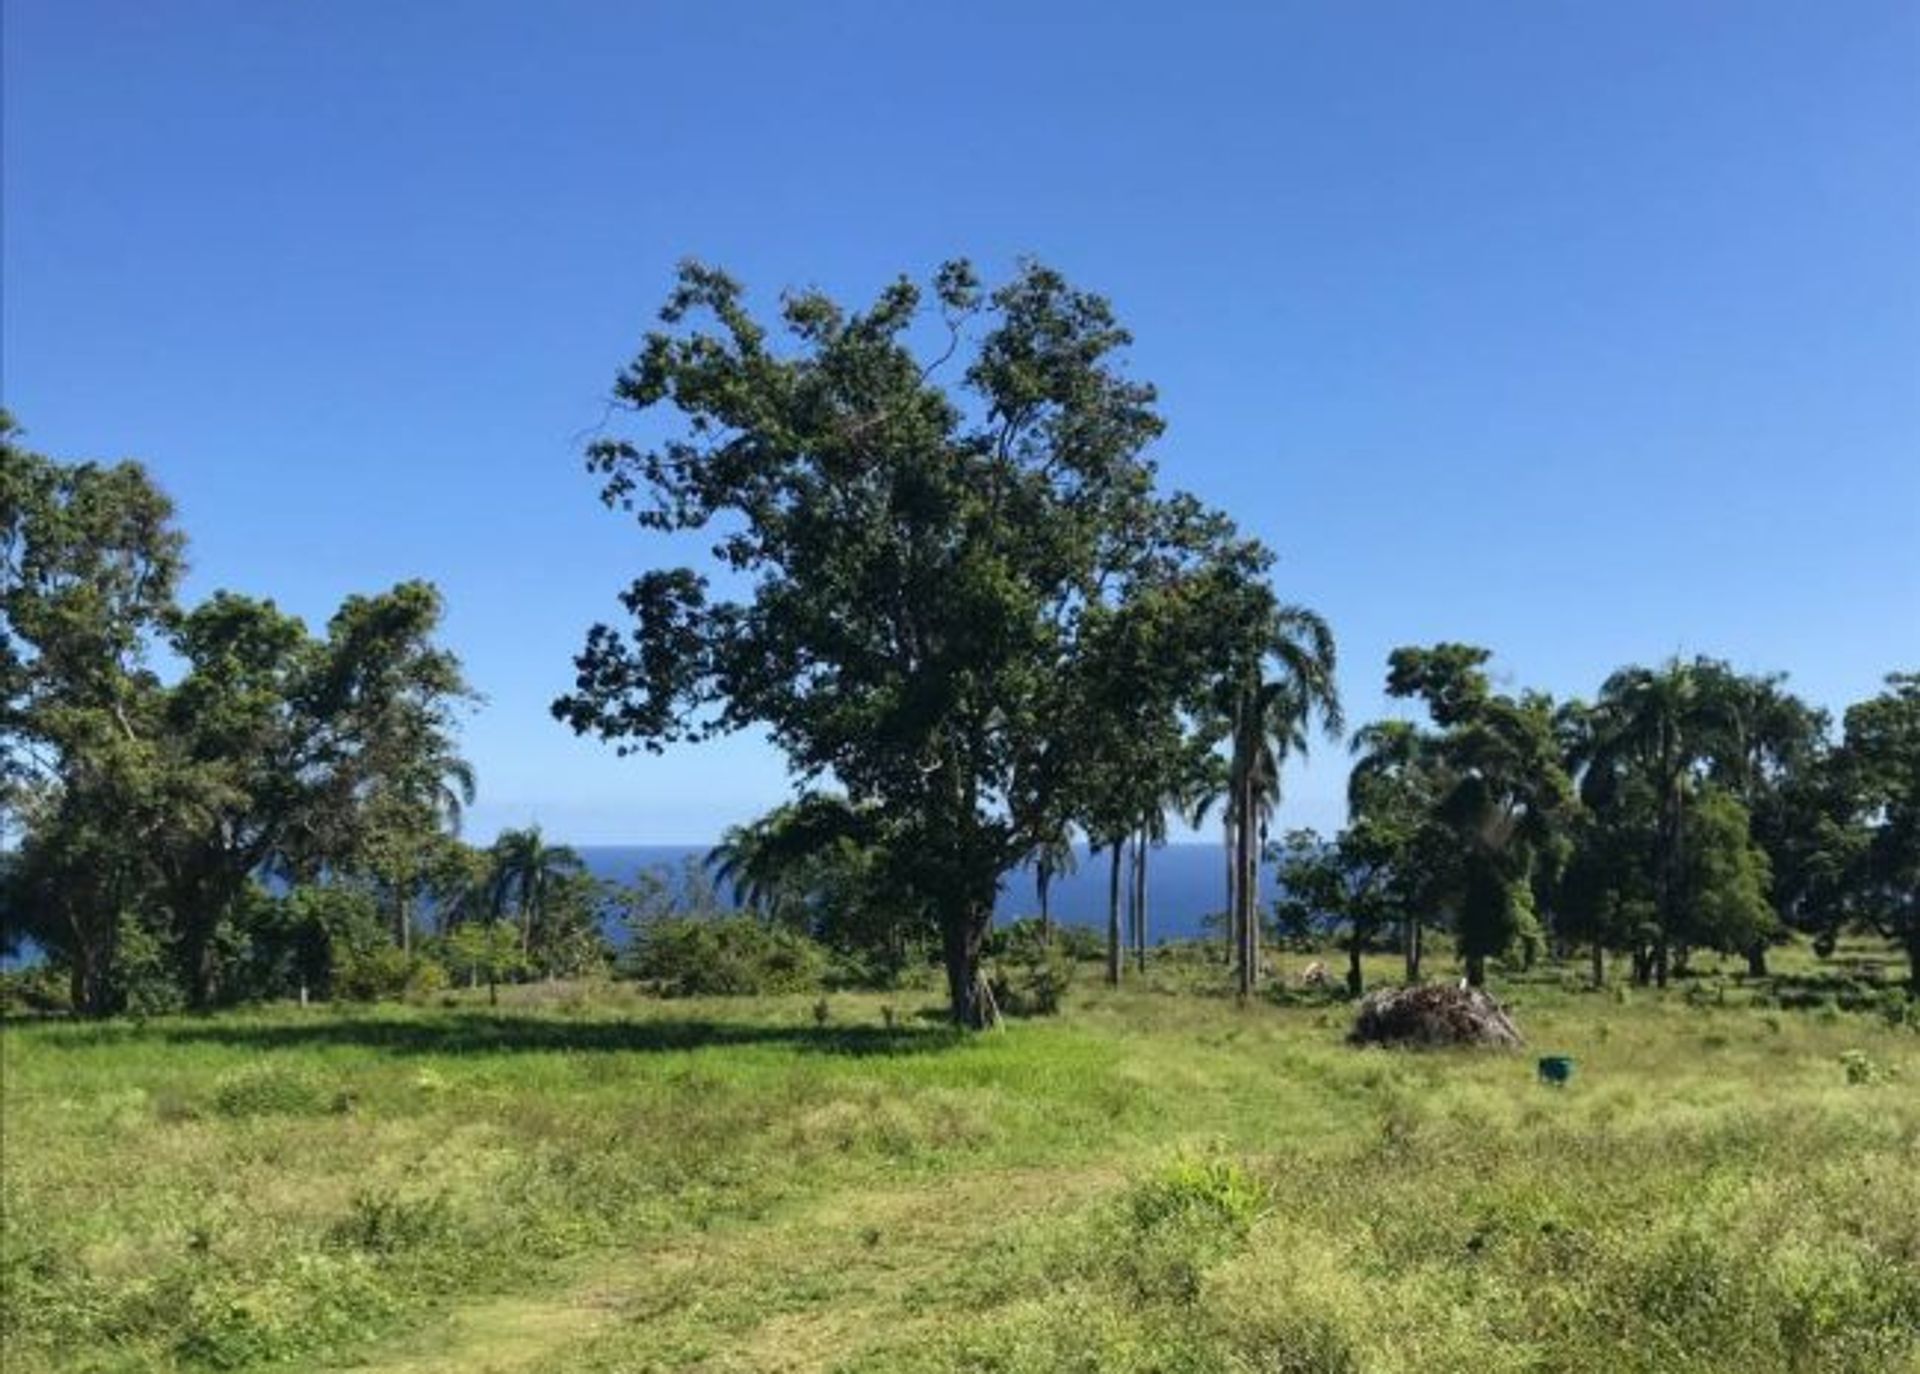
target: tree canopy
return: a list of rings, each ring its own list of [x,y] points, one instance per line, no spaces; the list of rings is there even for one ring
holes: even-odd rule
[[[810,290],[783,299],[779,339],[749,311],[740,285],[719,270],[690,263],[614,394],[631,410],[677,415],[679,430],[655,442],[606,437],[588,449],[606,501],[654,532],[706,534],[702,564],[648,569],[621,594],[630,627],[593,626],[577,662],[577,686],[553,708],[577,730],[647,750],[751,726],[766,729],[804,781],[830,780],[856,804],[880,804],[897,828],[907,897],[937,914],[955,1018],[973,1025],[990,1018],[977,960],[1002,875],[1058,834],[1060,816],[1115,723],[1099,649],[1144,617],[1173,658],[1159,670],[1232,660],[1271,610],[1267,552],[1190,496],[1157,494],[1148,448],[1163,430],[1151,388],[1124,373],[1126,335],[1107,303],[1036,263],[989,292],[966,262],[948,262],[926,288],[901,277],[858,312]]]

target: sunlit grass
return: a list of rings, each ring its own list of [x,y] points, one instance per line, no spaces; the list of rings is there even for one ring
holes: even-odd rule
[[[1141,986],[1110,995],[1084,970],[1063,1015],[972,1038],[946,1031],[927,996],[832,994],[821,1024],[812,997],[655,1003],[619,987],[521,989],[508,1005],[265,1010],[200,1020],[11,1027],[5,1032],[5,1336],[12,1371],[312,1367],[332,1359],[377,1368],[1108,1370],[1911,1369],[1920,1355],[1920,1039],[1890,1001],[1814,997],[1795,1010],[1726,973],[1666,992],[1580,992],[1580,968],[1545,969],[1506,990],[1532,1048],[1576,1058],[1568,1088],[1542,1087],[1528,1054],[1414,1054],[1348,1048],[1346,1006],[1320,999],[1246,1007],[1192,990],[1200,974],[1166,959]]]

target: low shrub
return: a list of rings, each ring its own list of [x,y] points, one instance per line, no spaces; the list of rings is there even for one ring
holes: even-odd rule
[[[998,934],[996,956],[990,985],[1001,1011],[1014,1016],[1057,1014],[1072,983],[1076,963],[1057,939],[1052,937],[1035,921],[1022,919]]]
[[[43,962],[27,967],[0,971],[0,1016],[39,1015],[64,1013],[70,1009],[69,981],[65,973]]]
[[[361,1191],[352,1198],[347,1214],[334,1223],[327,1236],[335,1246],[381,1256],[428,1246],[447,1237],[454,1228],[453,1210],[445,1194],[437,1193],[411,1199],[390,1191],[377,1189]]]
[[[213,1100],[215,1110],[222,1115],[235,1118],[266,1115],[318,1115],[332,1110],[336,1098],[316,1076],[303,1070],[265,1063],[225,1073],[216,1081]]]
[[[1136,1230],[1150,1231],[1173,1220],[1199,1217],[1241,1238],[1270,1204],[1270,1190],[1237,1160],[1220,1152],[1185,1152],[1178,1153],[1140,1180],[1127,1193],[1127,1209]]]
[[[625,958],[626,971],[664,996],[747,995],[810,990],[820,985],[828,963],[821,946],[799,934],[744,914],[720,917],[662,917],[641,925]]]

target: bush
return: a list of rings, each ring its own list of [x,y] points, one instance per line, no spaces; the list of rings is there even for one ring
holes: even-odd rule
[[[744,995],[811,990],[820,985],[827,966],[826,954],[816,943],[788,929],[767,924],[749,915],[718,917],[660,917],[642,924],[625,959],[626,970],[665,996]]]
[[[29,967],[0,971],[0,1015],[9,1016],[28,1014],[57,1014],[70,1010],[69,980],[66,973],[43,961]]]
[[[1200,1217],[1241,1238],[1270,1204],[1269,1188],[1236,1160],[1218,1152],[1181,1152],[1134,1185],[1127,1196],[1128,1210],[1136,1230],[1149,1231],[1176,1219]]]
[[[1198,1300],[1207,1269],[1244,1245],[1255,1221],[1268,1209],[1269,1190],[1236,1160],[1217,1152],[1203,1153],[1181,1152],[1133,1185],[1121,1204],[1128,1235],[1116,1246],[1118,1275],[1135,1300],[1186,1306]]]
[[[1057,939],[1051,938],[1036,920],[1020,920],[997,934],[990,949],[997,957],[990,984],[1001,1011],[1011,1015],[1052,1015],[1059,1010],[1074,975],[1075,964]]]
[[[449,985],[448,973],[441,963],[429,958],[415,956],[411,962],[404,987],[404,993],[409,1000],[431,1000],[446,990]]]
[[[233,1071],[221,1076],[215,1084],[214,1106],[220,1114],[231,1117],[266,1115],[316,1115],[328,1110],[334,1100],[315,1076],[301,1070],[265,1063]]]
[[[334,964],[331,990],[334,996],[347,1000],[370,1001],[399,997],[406,992],[413,973],[414,959],[394,945],[386,944],[360,948],[336,939],[333,955]]]
[[[365,1190],[353,1196],[348,1213],[333,1225],[328,1236],[333,1245],[381,1256],[424,1247],[449,1236],[453,1229],[453,1212],[444,1193],[410,1199],[385,1190]]]

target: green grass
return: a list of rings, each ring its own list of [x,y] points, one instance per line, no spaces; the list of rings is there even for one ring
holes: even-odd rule
[[[1361,1051],[1343,1044],[1348,1008],[1307,999],[1244,1008],[1188,990],[1193,974],[1169,960],[1141,987],[1110,995],[1084,969],[1063,1015],[968,1039],[922,1017],[928,997],[834,994],[822,1025],[810,997],[660,1003],[621,988],[522,989],[504,1006],[275,1009],[196,1020],[9,1026],[4,1035],[4,1333],[7,1371],[241,1368],[986,1371],[1125,1370],[1912,1370],[1920,1367],[1920,1042],[1901,1005],[1788,960],[1777,988],[1714,975],[1668,992],[1582,993],[1574,967],[1505,987],[1533,1050],[1576,1056],[1571,1086],[1541,1087],[1527,1055]]]

